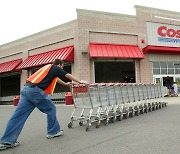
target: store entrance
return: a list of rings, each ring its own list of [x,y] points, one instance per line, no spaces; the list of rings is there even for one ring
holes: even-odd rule
[[[0,77],[0,82],[1,84],[0,89],[1,87],[0,92],[0,97],[11,96],[15,95],[19,95],[20,89],[20,74],[15,75],[9,76]]]
[[[163,77],[163,86],[165,86],[169,89],[173,84],[174,80],[172,76],[166,76],[168,77]]]
[[[135,63],[133,62],[95,62],[95,81],[96,83],[103,82],[119,82],[134,83],[136,82],[135,75]]]

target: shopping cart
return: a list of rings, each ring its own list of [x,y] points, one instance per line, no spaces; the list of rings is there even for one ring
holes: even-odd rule
[[[161,92],[159,87],[161,86],[157,84],[155,86],[154,84],[154,89],[155,93],[156,103],[159,109],[160,107],[160,110],[163,106],[161,105],[163,104],[161,100],[161,95],[160,97]]]
[[[86,121],[86,131],[90,128],[91,124],[92,123],[96,122],[97,127],[100,125],[99,120],[98,120],[100,116],[100,110],[101,104],[99,99],[98,90],[98,86],[95,84],[90,85],[80,84],[72,84],[70,90],[71,88],[72,95],[74,102],[74,108],[73,112],[71,116],[71,120],[67,127],[71,128],[73,126],[73,122],[75,121],[79,121],[79,125],[82,126]]]
[[[108,103],[109,107],[109,110],[108,115],[110,120],[114,123],[116,120],[117,115],[117,111],[118,107],[117,100],[115,92],[115,84],[113,83],[107,83],[106,86],[108,99],[109,101],[109,105]]]
[[[127,83],[122,83],[122,86],[120,86],[121,93],[123,102],[123,115],[126,119],[130,116],[129,115],[130,108],[128,95],[127,88]]]
[[[123,119],[123,113],[124,103],[122,91],[123,84],[121,83],[115,83],[114,86],[114,90],[117,104],[116,109],[116,116],[117,120],[121,121]],[[128,112],[127,110],[124,114],[126,114]]]
[[[136,85],[136,89],[135,93],[137,90],[138,95],[137,99],[139,103],[139,113],[143,114],[144,112],[148,113],[150,104],[149,103],[148,98],[147,87],[146,86],[148,85],[141,83],[140,83]]]
[[[160,103],[158,99],[158,95],[157,92],[158,94],[157,84],[151,84],[150,86],[151,88],[153,100],[154,100],[153,105],[155,109],[159,109],[160,107]]]
[[[144,99],[146,103],[148,111],[150,111],[151,113],[152,109],[152,102],[151,98],[150,87],[149,88],[148,84],[142,84],[143,93]]]
[[[145,106],[144,97],[144,93],[143,95],[144,92],[141,84],[134,84],[133,86],[134,100],[137,104],[135,107],[136,115],[138,116],[140,113],[143,114],[145,109],[144,104]]]
[[[168,91],[167,87],[163,86],[159,86],[158,88],[159,94],[159,98],[161,99],[162,107],[165,107],[167,104],[168,103],[164,101],[164,97],[168,95]]]
[[[126,85],[127,95],[129,106],[129,115],[132,117],[134,117],[135,113],[138,109],[139,107],[138,102],[135,101],[135,97],[134,88],[135,84],[127,83]]]
[[[98,120],[103,121],[104,121],[104,124],[107,125],[109,124],[109,121],[111,117],[109,113],[110,113],[112,108],[111,107],[109,98],[108,93],[108,88],[106,83],[101,83],[99,84],[98,85],[98,91],[99,99],[101,104],[100,111],[100,119]]]

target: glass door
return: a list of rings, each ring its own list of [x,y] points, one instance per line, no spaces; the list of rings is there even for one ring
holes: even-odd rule
[[[175,77],[175,82],[177,83],[178,87],[178,92],[180,92],[180,77]]]
[[[154,83],[157,84],[163,85],[162,84],[162,77],[155,77],[154,79]]]

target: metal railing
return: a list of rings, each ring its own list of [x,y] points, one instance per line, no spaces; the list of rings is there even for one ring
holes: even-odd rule
[[[65,103],[65,93],[67,92],[64,92],[60,93],[54,93],[51,97],[51,95],[48,96],[52,99],[53,103],[58,104]],[[14,94],[13,96],[8,96],[0,97],[0,104],[13,104],[14,100],[14,96],[15,98]]]

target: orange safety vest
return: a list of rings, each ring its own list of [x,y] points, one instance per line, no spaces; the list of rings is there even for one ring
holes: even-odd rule
[[[50,64],[46,65],[40,69],[32,75],[27,79],[26,78],[26,82],[28,82],[35,83],[35,84],[39,83],[46,77],[52,66],[53,65]],[[52,95],[54,91],[55,85],[56,87],[57,77],[56,77],[52,80],[51,84],[43,91],[47,94],[51,94]]]

